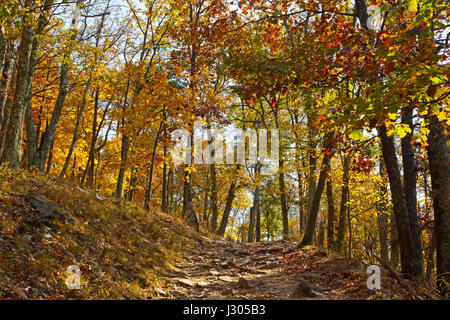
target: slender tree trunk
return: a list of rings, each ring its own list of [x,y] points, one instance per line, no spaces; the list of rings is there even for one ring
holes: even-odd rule
[[[349,181],[350,161],[349,157],[345,154],[343,161],[343,173],[341,193],[341,201],[340,206],[339,221],[337,233],[337,238],[335,244],[336,251],[342,254],[343,253],[345,233],[347,224],[346,220],[347,214],[347,209],[349,201],[348,197],[349,193]]]
[[[65,176],[69,166],[74,149],[75,149],[76,143],[78,139],[78,133],[80,126],[82,117],[87,101],[87,97],[92,77],[92,73],[89,79],[85,86],[81,105],[78,111],[77,118],[75,126],[71,144],[67,155],[65,161],[63,168],[59,176],[60,180],[64,179],[64,175]]]
[[[256,187],[254,195],[254,198],[253,205],[250,211],[250,220],[249,224],[248,241],[249,243],[253,243],[255,240],[255,231],[256,221],[257,211],[259,206],[260,200],[260,188]]]
[[[164,118],[161,122],[156,135],[152,153],[152,159],[150,169],[149,178],[146,196],[145,199],[145,203],[144,207],[146,210],[150,210],[151,205],[152,191],[152,187],[153,177],[157,148],[162,129],[165,121],[165,119]]]
[[[216,167],[214,163],[210,165],[211,183],[211,200],[210,198],[211,204],[211,209],[212,213],[211,220],[211,231],[214,232],[216,231],[218,223],[218,219],[219,213],[218,214],[217,185],[217,180]]]
[[[192,183],[192,175],[189,169],[189,165],[185,165],[184,178],[183,201],[183,206],[182,215],[186,220],[188,224],[192,227],[198,232],[199,230],[199,224],[197,215],[193,207]],[[193,133],[192,131],[190,137],[188,137],[189,141],[190,159],[193,159],[192,152],[193,141],[194,141]]]
[[[310,129],[308,135],[308,156],[309,160],[308,181],[307,207],[307,214],[306,219],[308,219],[308,216],[311,211],[312,204],[313,202],[316,189],[316,178],[317,162],[316,151],[317,143],[314,141],[312,128]],[[306,229],[306,224],[305,227]]]
[[[169,214],[172,210],[173,196],[172,178],[173,180],[173,170],[170,166],[168,173],[167,182],[167,198],[166,202],[168,207],[168,212]]]
[[[300,170],[299,169],[297,173],[298,179],[298,196],[299,202],[298,206],[299,210],[299,221],[300,237],[302,237],[305,229],[305,219],[306,217],[304,208],[305,206],[305,200],[306,198],[304,194],[302,174]]]
[[[210,175],[208,171],[206,174],[206,181],[204,190],[203,209],[203,216],[202,221],[207,223],[208,224],[209,217],[208,216],[208,211],[209,203],[208,205],[209,200],[210,186]]]
[[[426,276],[426,281],[430,286],[431,287],[433,273],[434,263],[434,254],[436,246],[436,241],[434,234],[434,232],[432,232],[430,244],[430,248],[429,248],[427,257]]]
[[[282,213],[283,235],[283,239],[286,240],[289,238],[289,228],[288,211],[286,193],[285,186],[284,165],[284,161],[281,159],[282,155],[280,155],[279,168],[279,182],[280,198]]]
[[[350,204],[348,204],[347,207],[347,217],[349,234],[348,243],[348,255],[349,259],[353,259],[353,245],[352,247],[353,241],[353,234],[351,216],[351,211]],[[350,199],[350,190],[348,190],[348,199]]]
[[[327,201],[328,208],[327,227],[327,241],[328,249],[333,250],[334,250],[334,226],[335,214],[334,201],[333,190],[331,176],[329,173],[328,178],[326,183]]]
[[[219,236],[224,237],[228,223],[229,217],[231,213],[232,207],[233,202],[235,198],[236,184],[236,183],[233,178],[233,180],[230,186],[226,202],[226,205],[223,213],[221,222],[217,233],[218,233]]]
[[[258,205],[256,220],[256,226],[255,230],[256,234],[256,242],[260,242],[261,240],[261,205]]]
[[[168,186],[167,163],[166,164],[167,151],[167,147],[168,146],[164,145],[164,155],[163,174],[162,181],[161,200],[161,211],[165,213],[167,213],[167,197],[168,189],[167,191]]]
[[[99,93],[100,91],[98,87],[95,92],[94,105],[94,110],[92,126],[92,135],[89,154],[89,160],[86,169],[88,179],[87,180],[87,187],[91,189],[93,188],[94,184],[95,157],[97,140],[97,130],[99,129],[97,123],[98,119],[99,101]]]
[[[130,139],[128,135],[126,134],[122,134],[121,156],[121,162],[119,170],[118,181],[117,180],[116,190],[115,194],[117,198],[121,198],[122,196],[124,179],[125,177],[125,173],[127,165],[129,148],[130,144]]]
[[[8,95],[8,87],[10,76],[12,63],[11,62],[12,58],[10,54],[6,54],[3,65],[3,69],[0,69],[2,71],[1,75],[0,84],[0,130],[4,121],[5,117],[9,117],[5,114],[8,112],[5,107]],[[1,155],[1,142],[0,144],[0,157]]]
[[[46,174],[49,175],[51,171],[51,168],[53,160],[54,141],[53,141],[50,147],[49,154],[47,162],[47,165]]]
[[[8,95],[8,90],[7,90],[3,99],[6,99],[3,103],[3,118],[1,124],[0,122],[1,127],[0,134],[0,161],[2,157],[5,136],[8,126],[10,113],[13,101],[12,97]],[[11,80],[9,86],[10,89],[15,88],[16,84],[16,79],[17,79],[15,70],[16,70],[15,64],[14,67],[11,73]]]
[[[389,261],[388,236],[388,218],[387,195],[387,183],[386,172],[383,161],[380,161],[380,167],[381,185],[379,189],[379,199],[377,202],[377,208],[378,228],[379,234],[380,252],[380,256],[383,261]]]

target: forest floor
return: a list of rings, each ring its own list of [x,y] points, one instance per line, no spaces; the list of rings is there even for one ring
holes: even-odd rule
[[[198,300],[251,300],[255,299],[268,300],[297,300],[314,299],[318,300],[381,299],[426,299],[431,296],[425,293],[421,296],[413,287],[409,289],[404,287],[384,269],[382,273],[382,289],[374,291],[367,289],[367,266],[358,260],[346,259],[313,247],[306,247],[300,250],[295,250],[296,243],[288,241],[264,242],[251,244],[247,243],[236,243],[217,240],[205,239],[202,248],[175,266],[167,276],[166,288],[158,291],[161,299]]]
[[[392,276],[387,270],[382,270],[382,290],[372,291],[367,289],[367,267],[361,261],[346,259],[314,247],[306,247],[301,250],[295,250],[295,243],[287,241],[253,243],[238,243],[220,240],[203,229],[200,235],[187,226],[184,220],[173,214],[163,214],[155,210],[148,212],[133,204],[110,197],[104,197],[78,187],[32,172],[10,170],[0,166],[0,299],[50,300],[55,299],[136,299],[140,300],[157,299],[209,300],[214,299],[335,299],[427,299],[433,297],[422,288]],[[66,286],[69,266],[78,266],[81,274],[81,288],[75,291]]]

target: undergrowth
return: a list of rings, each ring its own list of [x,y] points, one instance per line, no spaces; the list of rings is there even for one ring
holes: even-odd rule
[[[172,264],[197,246],[200,239],[181,219],[154,211],[148,212],[118,199],[101,197],[91,192],[53,180],[46,176],[33,172],[0,167],[0,299],[150,299],[154,296],[155,288],[166,286],[161,279],[164,272],[170,268]],[[70,290],[66,284],[68,266],[78,266],[81,271],[81,290]],[[42,217],[42,213],[33,206],[33,198],[55,207],[54,214],[49,217]]]

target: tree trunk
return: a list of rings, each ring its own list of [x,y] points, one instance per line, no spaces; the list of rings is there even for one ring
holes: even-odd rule
[[[320,173],[318,182],[317,187],[315,191],[310,211],[308,213],[306,229],[305,234],[299,246],[302,247],[313,244],[316,225],[317,218],[320,207],[320,203],[321,199],[325,186],[328,173],[330,169],[331,155],[324,154],[322,165],[322,169]],[[325,148],[328,145],[334,136],[334,133],[328,133],[324,140]]]
[[[390,215],[391,229],[391,251],[390,262],[393,267],[398,268],[399,264],[400,251],[400,247],[398,233],[398,229],[396,225],[395,218],[396,217],[392,214]]]
[[[411,228],[410,229],[408,209],[399,167],[393,137],[388,137],[386,127],[384,126],[378,128],[378,132],[381,139],[382,151],[385,164],[389,179],[393,203],[394,212],[398,233],[400,249],[402,271],[408,278],[418,278],[422,276],[423,267],[417,259],[418,255],[415,251],[416,249],[414,245]]]
[[[302,237],[304,233],[306,221],[305,208],[305,199],[306,199],[305,195],[304,195],[302,174],[300,170],[299,169],[297,173],[298,179],[298,197],[299,201],[298,205],[299,213],[299,223],[300,237]]]
[[[230,214],[231,214],[232,206],[235,197],[236,183],[233,178],[232,184],[231,183],[226,202],[226,205],[223,213],[221,222],[218,231],[218,235],[222,237],[224,237]]]
[[[428,138],[428,145],[427,149],[431,175],[432,187],[432,192],[435,222],[436,258],[437,256],[437,284],[440,294],[446,298],[450,298],[450,168],[449,151],[447,145],[448,139],[444,132],[444,126],[439,120],[437,116],[433,115],[427,117],[429,133]]]
[[[61,68],[59,91],[58,95],[49,125],[45,133],[41,144],[38,151],[38,157],[34,158],[32,162],[28,164],[36,167],[41,171],[45,170],[44,169],[45,165],[49,151],[54,142],[56,130],[61,116],[64,103],[68,92],[69,66],[69,62],[64,62]],[[69,53],[64,56],[65,60],[69,58]],[[75,35],[71,37],[74,39]]]
[[[379,236],[380,252],[380,256],[383,261],[389,261],[388,236],[388,214],[387,187],[386,172],[383,161],[380,161],[380,167],[381,185],[379,189],[379,199],[377,202],[377,210],[378,226]]]
[[[215,232],[217,228],[218,220],[218,216],[217,193],[217,183],[216,168],[214,163],[210,165],[211,183],[211,200],[210,198],[211,204],[210,202],[212,214],[211,219],[211,232]]]
[[[330,250],[334,250],[334,228],[335,212],[334,203],[333,190],[331,176],[329,173],[328,178],[326,183],[327,201],[328,208],[327,227],[327,241],[328,249]]]
[[[284,162],[281,158],[282,155],[280,155],[279,168],[279,182],[280,198],[282,213],[283,235],[283,239],[286,240],[289,238],[289,228],[288,211],[286,194],[285,185],[284,166]]]
[[[3,65],[3,68],[1,69],[0,90],[0,131],[3,131],[1,129],[5,118],[8,118],[7,112],[10,111],[5,109],[8,95],[8,87],[10,76],[12,63],[11,62],[12,58],[10,54],[6,54]],[[1,155],[1,143],[0,141],[0,157]],[[2,136],[1,132],[0,132],[0,136]]]
[[[85,86],[81,105],[78,111],[77,118],[75,126],[71,144],[67,155],[65,161],[63,168],[59,176],[59,179],[62,180],[66,174],[67,171],[71,160],[72,154],[75,148],[77,140],[78,140],[78,133],[80,126],[82,117],[87,101],[87,97],[92,77],[92,73],[89,79]]]
[[[197,215],[193,207],[192,183],[192,175],[190,172],[190,166],[186,164],[184,172],[184,178],[183,201],[183,206],[182,215],[186,220],[188,224],[192,227],[198,232],[199,230],[199,224]],[[193,131],[189,138],[188,136],[189,141],[190,151],[190,159],[193,159],[192,154],[193,138]]]
[[[256,226],[255,230],[256,236],[256,242],[260,242],[261,240],[261,206],[259,205],[258,207],[256,221]]]
[[[339,223],[337,233],[337,238],[335,243],[336,251],[342,254],[343,250],[345,234],[347,224],[346,221],[347,213],[347,209],[349,201],[348,197],[349,193],[349,181],[350,161],[349,157],[345,155],[343,161],[343,173],[341,193],[341,198],[339,218]]]
[[[30,56],[32,51],[34,36],[33,30],[27,23],[25,16],[23,19],[24,28],[23,26],[22,36],[19,48],[18,55],[17,73],[16,84],[13,102],[10,113],[9,120],[5,137],[1,163],[5,163],[10,167],[17,168],[20,164],[20,157],[23,132],[23,125],[25,113],[27,94]],[[25,4],[25,6],[30,6],[33,2],[28,0]]]
[[[128,155],[130,143],[130,139],[128,135],[126,134],[122,134],[121,155],[121,160],[118,177],[116,188],[115,196],[118,198],[122,198],[123,189],[123,185],[125,176],[126,166],[127,168]]]
[[[408,210],[409,227],[410,227],[414,247],[415,259],[417,267],[419,267],[418,274],[423,274],[423,264],[422,241],[417,212],[417,190],[416,164],[414,151],[411,142],[413,138],[413,132],[406,135],[401,141],[401,145],[403,166],[404,183],[405,197]],[[403,108],[402,123],[408,125],[412,131],[414,130],[413,123],[413,106],[407,106],[409,107]]]
[[[156,135],[152,153],[152,159],[150,169],[148,185],[145,199],[145,203],[144,207],[146,210],[150,210],[151,204],[152,192],[153,172],[154,174],[155,159],[160,136],[165,120],[164,118],[161,122]]]
[[[3,118],[1,123],[0,124],[1,128],[0,133],[0,161],[2,157],[5,136],[8,126],[10,113],[13,100],[8,94],[8,90],[7,90],[3,99],[5,99],[3,103]],[[9,86],[10,89],[15,88],[16,84],[16,68],[14,63],[14,67],[11,73],[11,78]]]
[[[168,146],[164,145],[164,156],[163,173],[162,180],[161,199],[161,210],[163,213],[167,213],[167,197],[168,189],[167,191],[168,184],[167,165],[166,161],[167,153],[167,147]]]
[[[260,188],[256,187],[254,195],[253,204],[253,205],[250,211],[250,219],[249,223],[248,242],[252,244],[255,240],[255,231],[256,221],[257,211],[259,206],[260,200]]]

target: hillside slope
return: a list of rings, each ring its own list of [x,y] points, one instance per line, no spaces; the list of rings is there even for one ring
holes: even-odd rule
[[[152,299],[158,287],[163,286],[161,276],[174,262],[199,244],[198,237],[180,219],[159,213],[149,213],[135,206],[111,199],[101,197],[76,187],[60,183],[42,175],[23,171],[14,171],[1,167],[0,172],[0,299]],[[81,271],[82,290],[69,290],[65,283],[68,276],[67,267],[77,265]]]
[[[346,259],[313,247],[295,251],[295,243],[287,241],[255,243],[236,243],[207,238],[208,234],[198,234],[191,229],[179,218],[156,212],[147,212],[135,206],[113,198],[105,198],[76,187],[61,183],[43,175],[24,171],[18,171],[0,167],[0,299],[360,299],[434,299],[430,292],[383,270],[383,290],[371,291],[366,288],[367,275],[365,266],[359,261]],[[77,266],[81,272],[81,290],[71,290],[65,285],[68,277],[67,268],[71,266]]]

